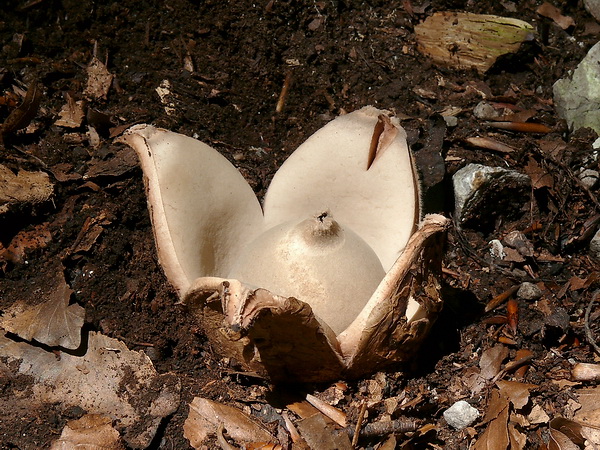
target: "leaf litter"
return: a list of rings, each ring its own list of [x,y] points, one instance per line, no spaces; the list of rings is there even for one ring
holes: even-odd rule
[[[348,381],[348,388],[334,400],[316,387],[310,392],[345,412],[350,427],[356,425],[364,403],[361,428],[386,420],[393,424],[407,414],[427,420],[428,436],[416,444],[452,448],[475,444],[489,448],[532,446],[565,449],[583,446],[585,423],[595,425],[593,381],[572,382],[573,361],[598,362],[587,341],[598,337],[598,307],[591,308],[590,339],[584,333],[583,312],[598,286],[595,264],[585,249],[598,226],[597,189],[585,190],[577,183],[577,169],[595,166],[589,157],[593,134],[569,133],[554,116],[548,89],[557,76],[574,67],[590,38],[576,28],[588,27],[590,19],[574,4],[560,13],[574,17],[577,27],[564,30],[550,21],[540,21],[540,50],[523,66],[488,70],[485,76],[434,67],[414,49],[411,28],[435,12],[448,8],[450,2],[403,3],[393,11],[383,4],[375,6],[371,17],[359,8],[352,12],[368,26],[320,1],[290,21],[299,28],[322,16],[298,45],[308,58],[284,46],[277,49],[306,69],[291,85],[283,113],[274,117],[268,130],[259,119],[276,99],[286,70],[272,63],[257,37],[253,50],[257,58],[244,74],[232,68],[228,44],[221,40],[214,55],[210,47],[229,23],[206,22],[192,7],[186,13],[200,19],[193,27],[166,12],[159,25],[150,19],[146,30],[115,25],[134,16],[135,7],[126,1],[109,12],[117,40],[121,29],[140,46],[139,53],[124,53],[80,11],[71,10],[58,23],[70,25],[69,20],[83,20],[116,53],[109,72],[104,63],[97,64],[97,90],[88,101],[104,104],[117,124],[130,124],[142,120],[181,132],[207,136],[227,154],[228,150],[259,193],[287,150],[302,140],[305,131],[319,129],[324,118],[357,108],[368,98],[396,106],[418,149],[426,146],[427,127],[436,112],[454,108],[458,125],[448,125],[434,149],[443,157],[448,176],[468,162],[511,167],[531,176],[533,194],[520,219],[499,218],[490,230],[454,230],[444,270],[446,287],[453,293],[423,358],[415,363],[418,372],[390,372],[368,380]],[[32,44],[39,37],[33,28],[0,51],[11,58],[38,58],[27,49],[42,53],[49,63],[31,62],[10,74],[0,69],[0,82],[5,93],[21,74],[30,75],[37,67],[48,72],[37,95],[1,131],[10,146],[2,161],[14,176],[26,169],[52,184],[51,195],[10,204],[9,213],[56,200],[61,220],[47,221],[53,211],[31,220],[48,224],[53,241],[21,216],[0,237],[4,249],[25,229],[35,233],[21,236],[26,257],[11,259],[0,285],[4,313],[25,293],[39,292],[41,272],[56,269],[48,262],[72,248],[78,256],[65,259],[65,274],[75,293],[69,297],[86,308],[86,329],[100,330],[100,336],[83,331],[83,344],[95,364],[101,364],[96,342],[105,333],[104,352],[126,354],[126,348],[144,348],[160,374],[176,373],[190,397],[205,396],[253,415],[266,404],[265,385],[230,361],[216,358],[193,323],[173,305],[174,297],[156,269],[140,181],[133,181],[134,164],[100,133],[92,139],[81,130],[68,134],[53,124],[65,102],[63,90],[85,90],[91,53],[73,40],[51,47],[60,57]],[[48,362],[49,367],[87,356],[31,343],[10,341],[6,348],[18,345],[20,358],[3,357],[0,369],[3,379],[3,437],[15,443],[27,429],[30,447],[38,432],[57,438],[55,421],[73,417],[62,407],[58,416],[47,416],[28,401],[41,395],[28,396],[43,374],[34,361]],[[500,107],[504,121],[540,122],[552,129],[543,139],[511,130],[495,130],[472,118],[473,107],[482,99],[512,106]],[[525,299],[511,293],[518,306],[518,320],[485,321],[484,304],[525,280],[537,283],[543,295],[538,299]],[[471,398],[487,418],[460,434],[454,433],[441,421],[439,412],[459,398]],[[534,251],[497,262],[489,259],[487,241],[504,237],[516,229],[529,239]],[[174,59],[178,48],[169,41],[175,30],[199,35],[208,44],[182,52],[181,69],[190,53],[197,63],[194,74],[182,76],[162,58]],[[239,5],[223,7],[223,18],[234,24],[259,28],[284,13],[281,2],[271,2],[257,14],[243,5],[244,14],[231,15]],[[357,445],[387,448],[407,442],[412,434],[396,431],[380,437],[360,437]],[[163,436],[177,447],[188,445],[181,428],[184,406],[169,421]],[[166,116],[154,89],[162,79],[169,79],[174,98],[172,115]],[[464,9],[501,14],[513,4],[474,4]],[[134,425],[123,427],[121,419],[110,416],[111,425],[130,440]],[[301,416],[284,407],[273,416],[288,417],[291,431]],[[35,24],[36,2],[26,2],[22,14]],[[98,213],[104,209],[115,214],[84,224],[90,210]],[[279,423],[263,420],[274,436],[288,436]],[[35,308],[48,299],[28,295],[23,305]],[[337,28],[339,23],[352,23],[352,42]],[[538,22],[531,6],[524,5],[524,20]],[[268,50],[290,31],[279,27],[277,37],[269,40]],[[227,431],[216,428],[211,435],[232,443]],[[7,117],[16,105],[2,104],[0,99],[0,116]],[[8,31],[21,20],[8,9]],[[508,387],[502,382],[519,382],[539,388]],[[244,149],[250,144],[267,150],[257,155]],[[501,343],[509,353],[487,354]],[[329,434],[340,429],[322,417]],[[45,161],[57,180],[45,177]],[[462,147],[473,136],[479,137],[469,149]],[[65,311],[66,294],[55,308]],[[479,367],[484,354],[494,362]],[[260,86],[239,82],[260,79]],[[44,133],[32,133],[31,121]],[[30,378],[30,383],[18,384],[19,377]],[[29,363],[28,375],[17,375]],[[113,159],[115,165],[94,166]],[[258,115],[250,105],[262,105]],[[590,410],[586,410],[584,398],[590,398]],[[504,311],[505,297],[496,308]],[[345,86],[335,81],[341,73]],[[60,31],[68,38],[69,26]]]
[[[180,382],[169,374],[158,375],[148,357],[142,352],[131,351],[122,342],[94,332],[88,334],[85,354],[79,355],[61,352],[58,358],[54,352],[23,342],[17,342],[6,337],[0,337],[0,356],[10,363],[17,363],[17,373],[30,376],[34,379],[31,398],[22,398],[23,402],[60,403],[65,407],[76,406],[94,414],[104,414],[116,421],[118,428],[124,431],[124,440],[131,448],[146,448],[151,442],[162,419],[176,410],[179,402]]]

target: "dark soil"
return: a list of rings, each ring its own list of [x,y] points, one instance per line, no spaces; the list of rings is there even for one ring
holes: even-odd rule
[[[60,266],[77,302],[86,309],[86,328],[123,340],[130,349],[146,351],[159,373],[173,372],[183,384],[181,408],[161,427],[154,446],[164,448],[189,448],[182,429],[193,396],[202,396],[234,405],[267,403],[268,382],[242,375],[212,351],[191,315],[180,306],[157,262],[141,172],[128,148],[113,141],[119,125],[149,123],[195,137],[217,148],[239,168],[260,198],[280,163],[305,139],[335,116],[370,104],[393,111],[401,116],[422,174],[426,212],[453,213],[451,175],[470,162],[511,168],[527,174],[532,161],[552,178],[552,185],[533,189],[510,215],[500,203],[473,224],[449,233],[445,264],[445,308],[422,354],[411,366],[386,373],[385,397],[421,398],[400,413],[437,426],[413,445],[419,448],[467,448],[469,433],[453,431],[442,419],[442,411],[463,397],[484,408],[488,387],[472,399],[462,380],[469,368],[477,367],[481,353],[504,338],[513,361],[518,349],[529,349],[534,356],[522,381],[539,385],[533,396],[557,417],[568,399],[555,382],[570,378],[570,359],[592,362],[595,355],[584,334],[584,312],[598,286],[597,265],[586,253],[591,235],[585,223],[600,212],[597,197],[581,187],[573,173],[587,163],[595,133],[583,131],[570,135],[552,107],[552,83],[576,66],[596,40],[596,24],[579,2],[554,2],[563,14],[573,16],[576,26],[566,31],[534,12],[541,2],[435,0],[407,8],[411,1],[186,1],[5,0],[0,8],[0,124],[17,106],[8,101],[14,85],[26,88],[35,82],[42,90],[40,106],[27,128],[5,133],[0,162],[10,168],[48,172],[56,187],[51,201],[25,208],[16,208],[0,216],[0,244],[7,248],[18,233],[49,229],[51,241],[30,248],[21,260],[0,260],[0,309],[21,298],[32,298]],[[537,27],[538,37],[511,58],[500,61],[486,74],[437,67],[417,51],[413,27],[435,11],[464,11],[522,18]],[[19,410],[10,404],[15,392],[25,390],[30,380],[2,376],[0,438],[4,448],[47,448],[69,420],[85,412],[53,405],[41,410]],[[105,100],[90,100],[82,127],[70,129],[54,125],[68,94],[82,99],[87,66],[94,53],[116,76]],[[552,128],[546,135],[493,130],[472,114],[482,97],[481,90],[494,99],[537,111],[533,120]],[[568,317],[557,325],[532,301],[518,300],[520,316],[517,333],[507,332],[505,302],[487,314],[483,308],[494,297],[525,280],[543,284],[545,310]],[[539,254],[553,256],[497,265],[490,261],[488,242],[515,230],[524,231]],[[338,406],[356,420],[359,402],[370,397],[373,380],[352,380]],[[507,154],[469,147],[464,138],[488,135],[517,149]],[[168,115],[155,90],[165,79],[171,83],[174,113]],[[566,141],[564,152],[551,159],[540,150],[540,141]],[[457,127],[446,127],[438,114],[448,107],[460,108]],[[286,75],[292,80],[283,112],[274,112]],[[527,435],[533,449],[548,441],[543,426]],[[99,145],[92,148],[86,134],[88,125],[99,131]],[[590,281],[578,289],[565,285],[574,277]],[[369,410],[369,422],[384,412],[380,404]],[[308,392],[323,392],[328,386],[306,386]],[[99,233],[93,239],[87,236],[91,226]],[[383,437],[360,443],[375,446]],[[191,57],[193,71],[183,69]]]

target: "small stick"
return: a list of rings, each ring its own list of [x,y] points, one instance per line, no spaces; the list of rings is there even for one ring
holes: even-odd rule
[[[485,308],[485,312],[488,312],[494,309],[514,294],[518,291],[520,285],[515,285],[510,288],[502,293],[498,295],[488,302]]]
[[[415,431],[418,429],[418,424],[416,420],[412,419],[403,418],[401,419],[386,421],[381,421],[367,424],[360,432],[360,437],[368,437],[385,436],[394,433],[405,433]],[[353,430],[348,430],[349,434],[353,432]]]
[[[293,443],[297,443],[303,440],[295,426],[290,419],[286,411],[282,412],[282,416],[284,420],[285,425],[290,435],[291,439]]]
[[[338,409],[321,400],[316,397],[312,396],[311,394],[307,394],[306,397],[307,402],[309,403],[321,412],[342,427],[346,427],[346,414]]]
[[[491,150],[503,153],[511,153],[515,151],[515,148],[512,147],[493,139],[484,137],[471,137],[465,139],[465,142],[475,147],[480,148]]]
[[[278,101],[276,105],[276,113],[281,113],[285,105],[289,89],[291,85],[292,81],[292,74],[289,70],[286,74],[285,78],[280,95]]]
[[[358,443],[360,430],[362,426],[364,419],[367,407],[367,402],[363,400],[359,413],[359,414],[351,444],[353,448],[357,448],[356,447]]]
[[[515,361],[512,361],[506,364],[504,368],[489,382],[493,384],[500,379],[505,375],[510,372],[529,362],[534,359],[534,354],[528,355],[521,358]]]
[[[490,127],[500,129],[512,131],[522,132],[529,133],[548,133],[552,131],[552,129],[543,124],[527,122],[486,122],[485,124]]]

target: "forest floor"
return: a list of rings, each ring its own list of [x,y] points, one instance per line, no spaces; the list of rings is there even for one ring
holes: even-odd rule
[[[600,301],[593,305],[586,323],[585,312],[600,284],[598,262],[589,257],[589,241],[600,223],[598,191],[583,188],[576,175],[581,168],[598,169],[598,160],[591,159],[596,134],[585,129],[571,134],[553,107],[552,84],[574,68],[596,41],[600,27],[579,2],[556,1],[555,6],[575,22],[566,30],[535,12],[542,2],[434,0],[430,1],[288,1],[234,2],[183,0],[98,2],[86,0],[6,0],[0,16],[0,124],[27,99],[21,95],[34,85],[39,89],[24,129],[4,127],[0,163],[10,169],[46,173],[54,189],[48,201],[17,205],[0,214],[0,310],[5,311],[17,301],[37,302],[61,272],[73,293],[70,300],[85,308],[85,333],[99,332],[149,356],[158,374],[173,374],[181,384],[180,406],[164,420],[151,444],[153,448],[190,448],[182,427],[193,397],[204,397],[256,413],[269,409],[274,431],[281,423],[281,410],[271,399],[279,392],[267,381],[242,374],[232,362],[216,355],[193,317],[186,313],[158,264],[141,171],[133,151],[114,140],[127,126],[145,122],[194,137],[216,148],[237,166],[261,200],[273,174],[297,146],[334,117],[370,105],[395,112],[406,130],[422,177],[425,211],[454,215],[452,175],[470,162],[512,169],[531,176],[531,190],[508,212],[501,201],[472,223],[449,231],[444,263],[444,310],[414,363],[358,380],[294,388],[323,398],[345,413],[353,427],[365,400],[368,406],[363,423],[402,418],[417,419],[422,432],[390,431],[358,440],[358,447],[373,448],[393,438],[400,448],[469,448],[476,439],[481,448],[501,448],[504,435],[513,447],[542,448],[552,440],[552,418],[572,418],[581,404],[576,394],[594,384],[572,380],[573,363],[599,360],[585,332],[599,337]],[[484,73],[435,65],[417,50],[414,26],[437,11],[464,11],[518,18],[532,24],[537,36]],[[16,375],[6,360],[0,367],[0,442],[3,448],[48,448],[69,420],[80,418],[86,411],[57,402],[23,407],[36,380]],[[549,127],[543,134],[494,129],[472,112],[484,100],[506,105],[509,110],[533,111],[529,120]],[[520,230],[534,248],[530,256],[491,261],[489,242]],[[464,398],[482,414],[471,426],[457,432],[444,421],[442,411]],[[90,62],[96,57],[112,76],[104,92],[86,91]],[[489,302],[504,293],[512,294],[524,281],[538,285],[542,296],[532,301],[512,295],[485,311]],[[469,137],[487,137],[511,146],[513,151],[501,152],[474,147],[465,142]],[[62,107],[84,99],[82,118],[57,125]],[[526,392],[524,403],[514,402],[502,381],[519,382]],[[290,84],[282,111],[275,110],[286,77]],[[457,119],[456,125],[438,119],[450,110]],[[157,93],[159,85],[171,91],[165,103]],[[491,375],[482,362],[482,354],[497,368]]]

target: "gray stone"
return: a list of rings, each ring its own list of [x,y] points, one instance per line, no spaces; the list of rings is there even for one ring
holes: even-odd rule
[[[593,189],[599,181],[600,175],[598,171],[591,169],[585,169],[579,174],[579,178],[583,184],[585,186],[589,189]]]
[[[531,182],[529,177],[516,171],[497,167],[491,167],[478,164],[469,164],[456,172],[453,176],[453,182],[455,201],[455,213],[459,224],[464,225],[468,223],[473,224],[476,229],[492,224],[496,217],[500,215],[509,216],[516,211],[520,210],[523,204],[528,200]]]
[[[586,56],[573,72],[570,78],[564,78],[556,81],[553,87],[554,101],[558,114],[567,121],[568,125],[574,130],[585,127],[591,128],[600,134],[600,72],[598,68],[600,61],[600,42],[591,48]]]
[[[452,406],[443,412],[443,417],[449,425],[458,430],[464,429],[473,423],[479,416],[479,411],[464,400],[460,400],[452,405]]]
[[[532,257],[534,253],[534,249],[533,244],[529,240],[522,232],[518,231],[512,231],[505,236],[503,240],[505,244],[517,250],[522,256],[527,257]]]
[[[535,284],[528,282],[523,282],[519,288],[517,292],[517,296],[522,299],[527,300],[536,300],[542,297],[542,292],[540,288]]]
[[[598,21],[600,21],[600,0],[584,0],[583,3],[586,10]]]
[[[590,248],[590,256],[599,260],[600,260],[600,230],[599,228],[591,240],[590,243],[589,250]]]
[[[493,105],[485,101],[480,101],[475,107],[473,111],[474,116],[480,119],[487,120],[492,120],[497,119],[501,115],[499,111],[495,109]]]
[[[443,118],[445,122],[448,127],[456,127],[458,124],[458,118],[455,116],[443,116]]]

